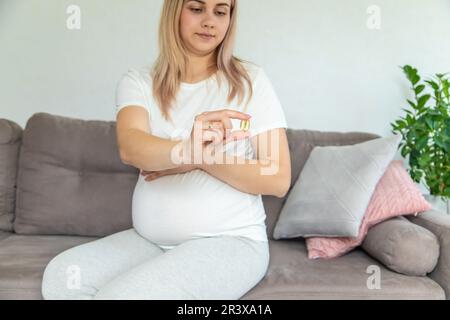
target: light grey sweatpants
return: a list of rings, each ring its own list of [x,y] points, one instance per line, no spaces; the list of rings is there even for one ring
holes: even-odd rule
[[[59,254],[50,261],[45,270],[42,283],[42,294],[45,299],[94,299],[111,300],[118,299],[127,300],[138,299],[167,300],[222,300],[237,300],[257,284],[265,276],[269,261],[269,252],[268,243],[256,241],[245,237],[227,236],[208,237],[186,241],[172,249],[165,250],[141,236],[133,228],[97,240],[74,247]]]

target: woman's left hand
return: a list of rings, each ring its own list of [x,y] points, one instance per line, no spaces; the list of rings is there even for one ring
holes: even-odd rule
[[[159,171],[148,171],[140,170],[140,174],[145,177],[145,181],[151,181],[163,176],[171,175],[175,174],[186,173],[199,168],[196,165],[192,164],[184,164],[176,168]]]

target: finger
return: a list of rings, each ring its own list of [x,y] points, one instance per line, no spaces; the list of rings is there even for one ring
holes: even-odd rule
[[[205,116],[199,115],[196,119],[196,121],[201,121],[203,129],[207,129],[211,128],[209,127],[210,125],[215,128],[217,128],[221,127],[225,130],[227,129],[231,130],[233,127],[230,118],[225,115],[216,114],[214,117],[205,118]]]
[[[165,171],[157,171],[151,172],[151,173],[146,175],[145,180],[148,181],[154,180],[167,174],[169,174],[165,172],[168,170],[163,170]]]
[[[234,141],[242,140],[250,137],[250,133],[248,131],[240,130],[239,131],[235,131],[230,134],[225,140],[225,144]]]
[[[205,138],[204,142],[210,142],[214,144],[216,144],[222,142],[224,139],[223,133],[217,130],[205,130],[204,133]]]
[[[217,144],[223,142],[225,138],[225,134],[222,128],[218,129],[214,129],[213,139],[212,143]]]
[[[146,177],[154,175],[153,171],[152,173],[147,173],[141,174],[145,177]]]
[[[230,130],[230,132],[233,128],[233,126],[231,120],[228,116],[224,115],[222,118],[221,122],[222,122],[224,130]]]
[[[214,137],[216,142],[218,142],[223,141],[226,136],[227,136],[227,132],[229,132],[232,130],[226,130],[221,122],[217,122],[215,126],[214,126],[210,129],[213,133],[213,137]]]
[[[222,122],[220,121],[206,121],[202,122],[202,127],[204,130],[211,129],[222,129],[223,131],[224,126]]]
[[[215,144],[223,141],[224,139],[224,134],[222,130],[214,129],[210,129],[212,130],[204,130],[203,133],[203,141],[207,142],[209,141]]]
[[[224,109],[222,110],[212,111],[203,113],[198,116],[200,120],[205,121],[212,121],[217,120],[229,122],[229,128],[231,129],[232,128],[230,119],[228,118],[244,120],[248,120],[252,117],[250,115],[239,111],[228,109]],[[228,119],[226,120],[223,119]],[[228,122],[227,125],[228,127]]]
[[[241,112],[234,110],[232,110],[226,109],[225,114],[230,118],[244,120],[249,120],[251,117],[251,115]]]
[[[166,170],[151,174],[146,177],[145,180],[148,181],[154,180],[162,177],[171,175],[180,173],[178,171],[171,169],[167,169],[169,170]]]

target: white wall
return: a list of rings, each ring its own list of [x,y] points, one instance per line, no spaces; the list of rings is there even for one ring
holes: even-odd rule
[[[285,110],[289,127],[330,131],[365,131],[385,135],[390,133],[390,123],[402,114],[401,108],[406,107],[405,100],[409,95],[408,83],[398,66],[408,63],[418,67],[423,74],[450,71],[450,0],[309,0],[240,0],[239,34],[236,49],[237,56],[261,64],[270,76]],[[152,62],[157,56],[157,30],[162,0],[0,0],[0,118],[12,119],[24,127],[28,118],[37,111],[85,119],[114,120],[114,94],[117,81],[129,67],[136,67]],[[67,30],[66,25],[66,9],[71,3],[81,7],[81,30]],[[377,5],[381,10],[381,30],[372,30],[367,27],[367,7]]]

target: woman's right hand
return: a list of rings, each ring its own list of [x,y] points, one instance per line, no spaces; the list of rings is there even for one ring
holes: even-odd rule
[[[252,116],[235,110],[225,109],[206,112],[204,112],[196,116],[194,121],[194,125],[189,138],[186,142],[189,145],[187,150],[190,150],[192,156],[195,145],[201,150],[202,154],[206,147],[211,145],[214,146],[226,144],[232,141],[240,140],[249,137],[249,132],[244,130],[238,130],[231,132],[233,127],[230,119],[249,120]]]

